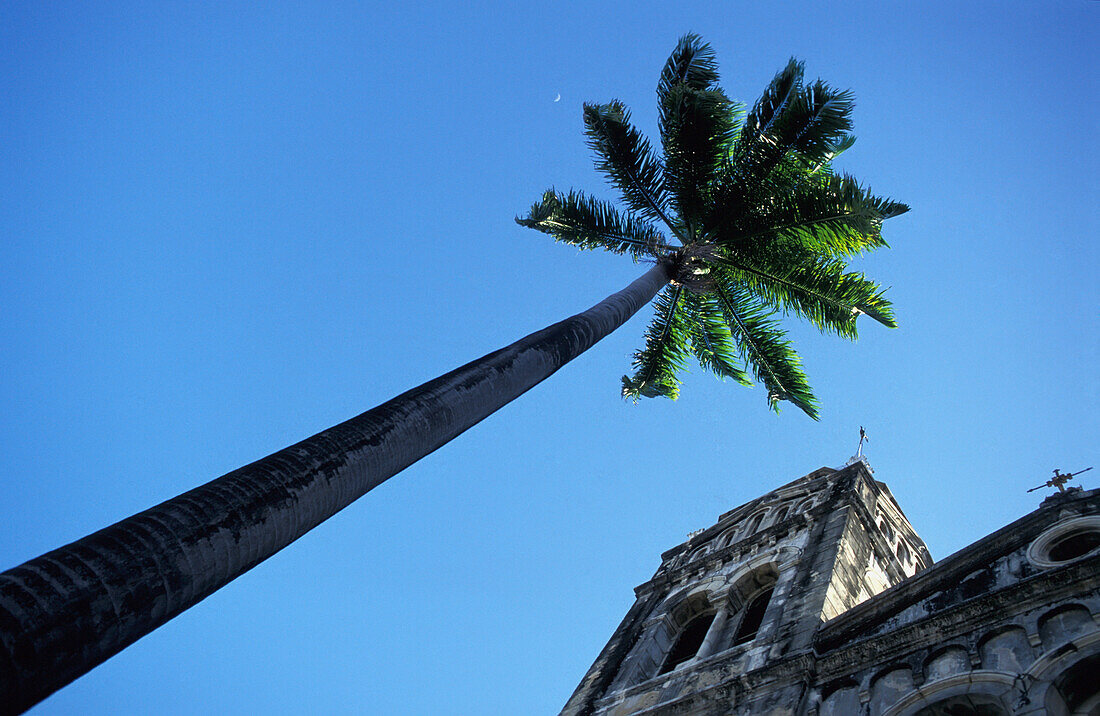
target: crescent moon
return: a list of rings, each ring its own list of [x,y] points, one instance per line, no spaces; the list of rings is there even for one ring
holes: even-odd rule
[[[561,101],[561,97],[560,93],[557,93],[557,94],[554,100],[552,101],[557,102]]]

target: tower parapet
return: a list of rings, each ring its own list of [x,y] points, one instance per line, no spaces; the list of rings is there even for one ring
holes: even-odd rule
[[[1073,493],[937,564],[884,483],[876,479],[863,456],[838,469],[822,468],[719,516],[717,522],[664,553],[654,577],[635,588],[636,601],[561,713],[566,715],[685,714],[744,714],[925,716],[953,711],[924,711],[923,679],[953,678],[940,684],[945,699],[985,688],[970,671],[1004,656],[980,644],[1000,644],[1000,629],[1017,629],[1035,644],[1058,641],[1085,635],[1071,644],[1090,660],[1066,668],[1067,687],[1050,682],[1043,698],[1080,701],[1081,675],[1100,663],[1100,631],[1086,617],[1100,610],[1100,491]],[[998,626],[1017,604],[1037,612],[1030,618],[1035,637],[1023,627]],[[975,703],[1008,704],[1013,676],[991,677],[1001,690],[992,697],[982,691]],[[1073,606],[1044,602],[1044,594],[1077,599]],[[1049,580],[1051,587],[1020,586],[1024,579]],[[1062,614],[1073,614],[1072,629],[1062,626]],[[982,714],[1032,713],[1027,711],[990,710]],[[935,667],[928,675],[919,674],[926,660]],[[986,622],[966,618],[970,608]],[[905,684],[891,682],[905,671]],[[1028,663],[1043,661],[1030,653]]]

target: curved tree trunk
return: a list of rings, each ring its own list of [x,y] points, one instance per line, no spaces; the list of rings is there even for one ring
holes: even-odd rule
[[[0,574],[0,713],[23,711],[272,555],[385,480],[460,434],[543,380],[615,329],[646,304],[671,277],[665,264],[659,263],[626,288],[587,310],[407,392],[359,416],[68,545]]]

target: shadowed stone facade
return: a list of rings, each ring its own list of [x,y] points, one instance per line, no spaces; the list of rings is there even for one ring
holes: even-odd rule
[[[563,710],[562,715],[689,714],[768,714],[796,716],[999,716],[1003,714],[1100,715],[1100,490],[1072,490],[1048,497],[1037,510],[936,564],[887,488],[861,458],[838,470],[823,468],[720,516],[717,523],[664,554],[654,578],[636,588],[636,601]]]

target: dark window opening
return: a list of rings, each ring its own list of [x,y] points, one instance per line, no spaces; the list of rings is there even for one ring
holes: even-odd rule
[[[899,561],[903,563],[908,563],[910,559],[910,553],[908,548],[904,542],[899,542],[896,553]]]
[[[924,708],[917,712],[916,716],[1004,716],[1007,712],[989,697],[964,695],[945,700]]]
[[[689,660],[695,656],[703,642],[714,618],[714,612],[695,617],[681,632],[658,674],[669,673],[679,665]]]
[[[763,518],[763,513],[758,513],[752,517],[748,524],[745,534],[748,535],[755,533],[761,522]]]
[[[760,627],[774,588],[769,588],[755,597],[746,608],[734,640],[734,645],[738,645],[753,641]]]
[[[789,512],[789,507],[783,507],[779,512],[777,516],[773,522],[777,524],[782,521],[786,518]]]
[[[1049,560],[1057,562],[1068,561],[1084,555],[1100,547],[1100,532],[1092,531],[1083,531],[1069,536],[1057,542],[1049,551]]]
[[[1096,676],[1100,671],[1100,653],[1086,658],[1074,665],[1056,679],[1055,686],[1063,697],[1069,710],[1073,713],[1083,712],[1082,707],[1089,702],[1095,703],[1096,698],[1100,695],[1100,686],[1097,685]],[[1089,710],[1090,714],[1096,712]]]

